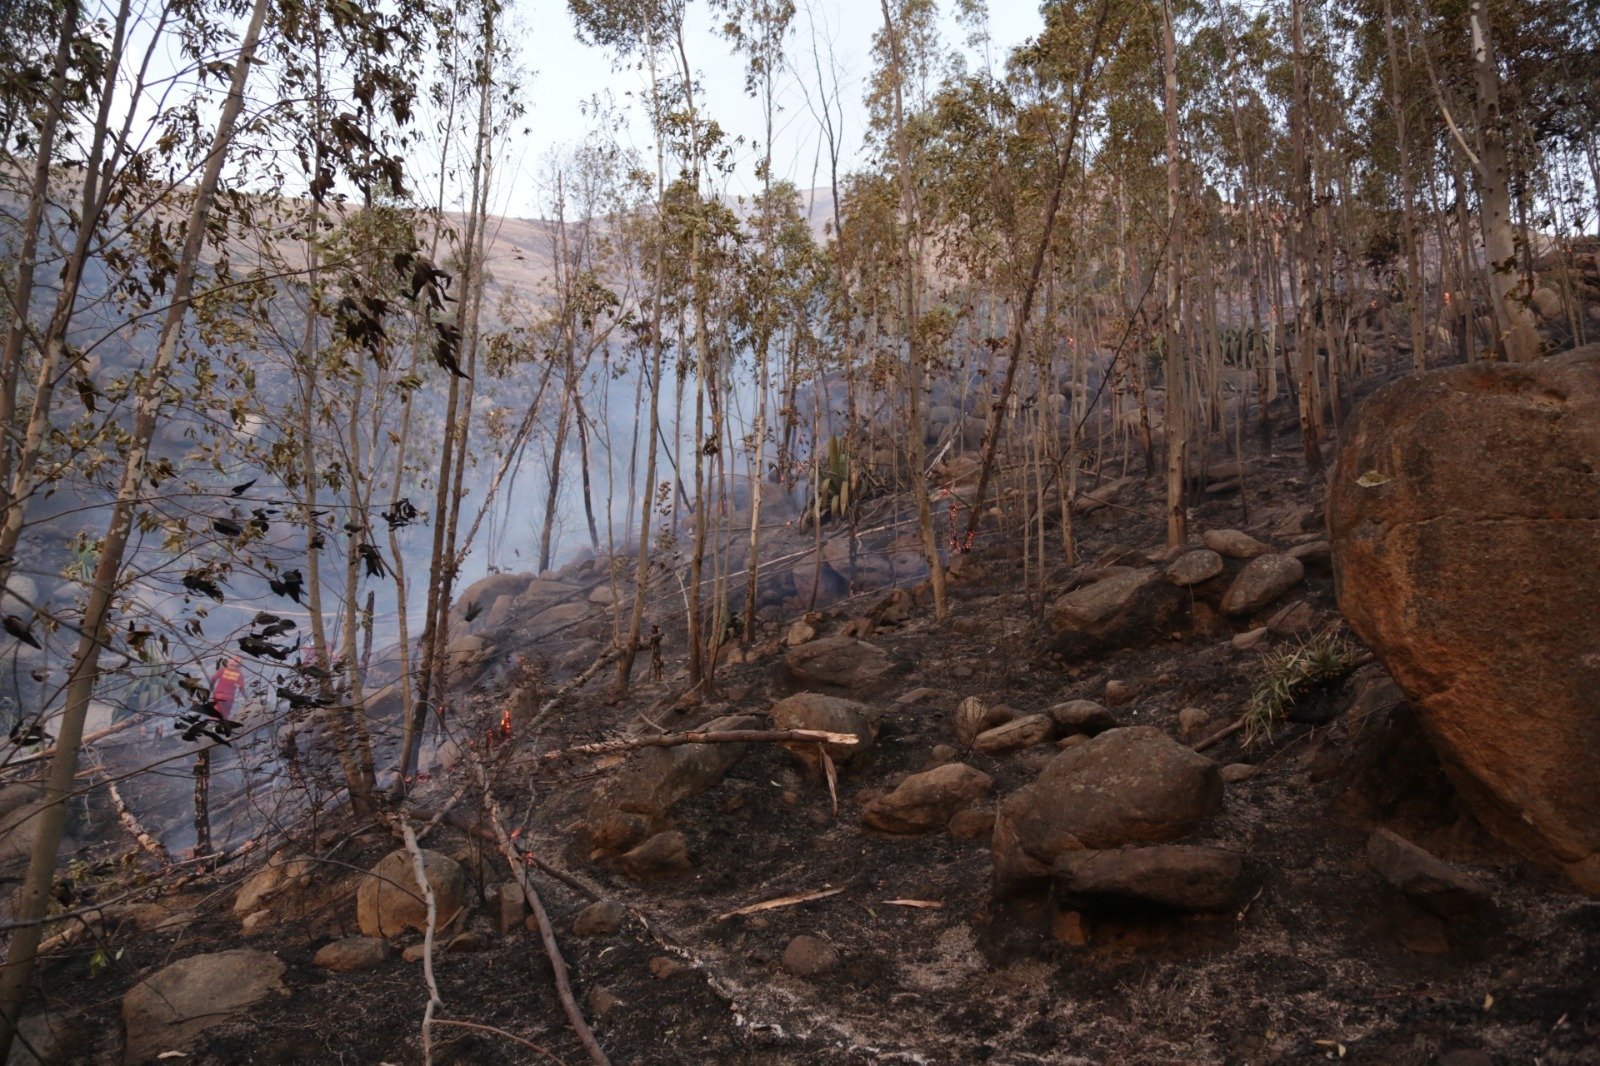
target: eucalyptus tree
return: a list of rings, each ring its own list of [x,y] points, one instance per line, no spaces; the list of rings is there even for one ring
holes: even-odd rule
[[[944,567],[935,531],[925,467],[926,460],[923,429],[924,384],[927,356],[922,304],[922,249],[916,237],[921,223],[915,190],[917,163],[908,126],[906,98],[912,87],[928,77],[935,54],[931,5],[925,0],[879,0],[884,23],[875,43],[881,65],[874,94],[881,116],[879,122],[889,140],[900,193],[900,332],[905,351],[905,385],[911,488],[916,505],[924,555],[928,568],[936,618],[943,619],[947,611]]]
[[[70,666],[65,706],[46,783],[45,802],[15,914],[20,926],[14,931],[4,971],[0,975],[0,1056],[9,1056],[22,1000],[30,979],[43,928],[41,921],[51,897],[57,856],[67,817],[67,800],[72,796],[88,705],[94,689],[125,550],[136,521],[152,442],[165,405],[168,374],[175,362],[225,164],[245,105],[245,92],[268,12],[267,0],[256,0],[250,11],[235,58],[228,66],[228,86],[213,130],[201,154],[204,168],[189,204],[181,248],[173,264],[170,300],[161,318],[149,364],[133,396],[132,416],[116,490],[79,627],[81,635]]]
[[[469,545],[460,537],[459,507],[464,496],[474,410],[474,388],[481,355],[490,346],[484,327],[483,303],[487,282],[486,250],[491,219],[489,207],[500,151],[522,111],[509,41],[502,31],[505,10],[500,0],[462,0],[464,7],[455,24],[461,36],[457,55],[445,74],[451,106],[471,107],[471,122],[447,123],[446,134],[464,134],[466,167],[464,227],[444,235],[453,242],[453,256],[446,260],[454,291],[453,306],[426,311],[429,352],[448,380],[431,518],[432,525],[423,631],[420,639],[419,668],[396,773],[396,787],[401,787],[419,758],[424,726],[431,713],[442,722],[449,667],[449,617],[455,583]],[[418,262],[413,270],[438,271],[439,264]]]
[[[775,199],[772,177],[776,103],[775,84],[784,62],[784,46],[795,12],[793,0],[727,0],[724,33],[746,57],[745,91],[760,102],[763,120],[762,157],[756,173],[762,185],[754,220],[759,247],[759,270],[754,275],[754,297],[747,306],[750,348],[757,370],[755,419],[745,451],[749,460],[749,512],[743,637],[746,647],[753,640],[760,567],[760,523],[766,479],[764,475],[770,383],[770,346],[775,330],[774,295],[779,255],[777,229],[782,217],[776,208],[792,205],[796,193],[786,186]]]

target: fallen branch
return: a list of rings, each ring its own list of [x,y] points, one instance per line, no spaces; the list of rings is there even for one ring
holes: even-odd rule
[[[584,1049],[595,1066],[610,1066],[610,1061],[596,1040],[578,1005],[571,989],[566,962],[560,951],[548,916],[513,843],[507,833],[487,775],[481,763],[473,757],[472,765],[480,787],[490,824],[500,848],[535,918],[546,954],[551,964],[557,991],[567,1017]]]
[[[408,822],[401,817],[399,826],[409,855],[416,884],[423,894],[426,908],[426,922],[423,959],[424,978],[429,992],[429,1000],[425,1009],[422,1025],[422,1046],[425,1066],[430,1066],[432,1059],[432,1028],[435,1010],[443,1006],[433,969],[433,951],[437,920],[437,899],[426,874],[424,859],[416,834]]]
[[[581,687],[594,677],[611,661],[616,657],[616,651],[612,649],[599,656],[582,672],[571,679],[546,700],[528,723],[521,727],[524,732],[530,733],[539,727],[567,694]]]
[[[500,1036],[529,1048],[553,1062],[562,1066],[562,1061],[546,1049],[514,1034],[502,1029],[484,1024],[446,1019],[435,1019],[434,1024],[448,1026],[452,1026],[491,1033]]]
[[[834,896],[845,891],[845,887],[839,887],[794,894],[750,905],[717,915],[714,920],[719,922],[734,917],[783,908]]]
[[[164,866],[171,866],[173,862],[172,857],[162,842],[147,830],[132,812],[114,781],[108,781],[108,794],[117,813],[119,822],[141,847]]]
[[[597,901],[605,895],[597,888],[583,879],[549,864],[531,851],[518,850],[517,854],[522,860],[592,901]],[[498,838],[493,830],[479,823],[467,812],[456,810],[441,812],[450,825],[471,835],[498,844]],[[435,822],[441,815],[434,815]]]
[[[0,771],[7,771],[23,766],[47,760],[53,757],[56,751],[55,744],[43,750],[23,757],[9,759],[0,765]],[[123,732],[139,723],[139,719],[129,718],[107,728],[87,734],[81,739],[81,744],[86,746],[113,735]]]
[[[1241,718],[1230,725],[1193,745],[1194,752],[1202,752],[1218,744],[1224,740],[1242,731],[1245,727],[1245,719]]]
[[[582,745],[539,754],[531,757],[541,761],[551,761],[593,755],[600,755],[651,747],[674,747],[689,744],[771,742],[808,743],[854,745],[860,741],[854,734],[844,734],[820,730],[793,729],[789,730],[720,730],[677,733],[650,737],[628,738]]]

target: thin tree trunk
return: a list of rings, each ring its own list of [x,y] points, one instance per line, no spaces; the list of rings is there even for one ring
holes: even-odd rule
[[[67,801],[72,797],[85,721],[99,670],[99,658],[145,472],[145,464],[163,404],[167,374],[177,353],[179,335],[187,312],[212,207],[237,122],[244,107],[244,92],[269,4],[267,0],[256,0],[232,70],[229,93],[222,108],[185,229],[185,240],[172,283],[172,300],[164,315],[155,354],[137,398],[134,421],[117,494],[98,559],[69,676],[65,708],[46,785],[45,801],[15,913],[18,922],[0,981],[0,1061],[8,1060],[44,926],[40,923],[50,902],[57,857],[67,818]]]
[[[1513,237],[1510,198],[1510,181],[1499,89],[1499,76],[1484,0],[1471,0],[1469,7],[1481,143],[1480,170],[1482,213],[1480,222],[1488,258],[1487,267],[1492,297],[1507,356],[1511,362],[1529,362],[1538,356],[1541,345],[1526,303],[1527,281],[1517,267],[1516,241]]]
[[[1315,282],[1316,258],[1311,243],[1313,239],[1312,210],[1312,175],[1307,140],[1310,100],[1309,80],[1305,68],[1302,16],[1302,0],[1291,0],[1292,42],[1294,97],[1290,108],[1293,170],[1295,254],[1298,260],[1298,297],[1296,322],[1297,370],[1299,389],[1299,413],[1305,464],[1314,477],[1321,477],[1324,469],[1320,429],[1320,405],[1316,365],[1316,316],[1319,301]]]
[[[912,491],[917,506],[919,526],[933,594],[936,619],[943,620],[947,612],[944,571],[935,534],[927,481],[925,448],[922,423],[923,356],[920,338],[917,281],[920,268],[913,250],[912,228],[915,223],[915,207],[909,138],[905,126],[903,95],[904,70],[899,33],[891,13],[888,0],[880,0],[889,47],[893,90],[894,128],[903,214],[901,249],[905,274],[903,281],[903,324],[907,349],[908,431],[911,463]]]
[[[1180,164],[1177,125],[1177,55],[1170,1],[1162,0],[1168,227],[1165,273],[1164,353],[1166,385],[1165,425],[1167,444],[1166,500],[1168,545],[1177,547],[1186,543],[1188,534],[1185,494],[1188,456],[1188,357],[1179,331],[1181,266],[1183,259],[1184,223],[1180,210]]]

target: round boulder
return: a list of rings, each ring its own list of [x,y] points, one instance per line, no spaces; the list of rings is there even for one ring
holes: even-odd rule
[[[837,765],[846,765],[861,760],[870,752],[877,734],[878,711],[870,706],[852,701],[816,693],[801,693],[776,702],[770,711],[774,728],[782,730],[800,729],[855,735],[857,743],[853,744],[830,743],[822,746]],[[795,743],[786,745],[806,766],[820,767],[819,745],[813,743]]]
[[[1224,613],[1234,616],[1250,615],[1271,603],[1304,579],[1304,566],[1299,560],[1287,555],[1273,553],[1262,555],[1252,560],[1237,576],[1224,597],[1221,605]]]
[[[392,852],[379,861],[362,881],[357,893],[357,919],[363,935],[369,937],[390,937],[409,931],[425,931],[427,924],[426,900],[416,881],[411,855],[403,849]],[[433,892],[436,904],[436,928],[443,928],[465,908],[466,878],[459,864],[450,857],[422,848],[424,875]]]
[[[993,840],[997,886],[1004,890],[1026,881],[1048,877],[1053,863],[1062,852],[1171,841],[1194,831],[1221,808],[1223,786],[1216,764],[1151,727],[1129,727],[1110,730],[1053,758],[1036,781],[1007,797],[999,806]]]
[[[948,763],[927,771],[911,775],[890,793],[871,801],[863,810],[863,819],[871,827],[892,833],[917,833],[943,829],[954,815],[989,793],[993,786],[992,779],[986,774],[962,763]]]

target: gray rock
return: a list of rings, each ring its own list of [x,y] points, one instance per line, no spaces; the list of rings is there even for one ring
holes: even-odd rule
[[[1020,717],[980,733],[973,742],[974,750],[987,754],[999,754],[1030,747],[1048,742],[1052,737],[1054,726],[1053,720],[1048,715],[1034,714]]]
[[[537,632],[548,633],[560,628],[566,628],[574,625],[590,615],[591,607],[587,602],[570,602],[553,605],[540,612],[530,620],[529,626]]]
[[[1096,701],[1080,699],[1066,702],[1052,706],[1048,712],[1061,733],[1069,735],[1082,734],[1094,736],[1118,726],[1117,718],[1105,707]]]
[[[240,949],[211,954],[194,956],[170,964],[132,987],[122,999],[122,1015],[127,1041],[124,1063],[131,1064],[150,1062],[163,1052],[182,1049],[205,1030],[237,1019],[271,994],[286,991],[281,980],[286,965],[270,952]]]
[[[976,697],[966,697],[959,703],[954,716],[954,730],[957,741],[964,746],[972,746],[978,735],[1005,723],[1016,716],[1016,712],[1005,705],[988,705]]]
[[[531,573],[499,573],[488,575],[475,582],[460,594],[457,602],[458,610],[463,609],[470,604],[486,609],[502,596],[518,597],[536,580]]]
[[[1233,649],[1239,651],[1249,651],[1256,650],[1268,637],[1270,632],[1268,627],[1262,626],[1235,635],[1230,642]]]
[[[1202,540],[1207,548],[1221,555],[1237,559],[1253,559],[1272,551],[1269,546],[1239,530],[1225,529],[1223,530],[1207,530],[1202,535]]]
[[[634,880],[644,881],[667,877],[685,872],[692,867],[685,836],[680,831],[669,831],[656,834],[623,855],[621,860],[624,872]]]
[[[843,766],[865,759],[871,751],[878,732],[878,713],[875,708],[857,702],[816,693],[801,693],[781,700],[773,705],[770,712],[774,728],[782,730],[795,729],[817,730],[856,736],[857,743],[853,745],[831,743],[823,746],[836,765]],[[786,745],[801,761],[812,767],[819,766],[818,745],[810,742]]]
[[[1300,561],[1304,565],[1308,567],[1320,565],[1324,566],[1331,562],[1331,545],[1326,539],[1317,539],[1289,548],[1285,554]]]
[[[1190,587],[1214,578],[1223,572],[1224,564],[1221,555],[1211,549],[1196,549],[1185,553],[1177,558],[1167,569],[1165,575],[1167,580],[1178,587]]]
[[[784,643],[786,647],[797,647],[815,639],[817,632],[814,626],[803,620],[798,620],[790,625],[784,636]]]
[[[716,787],[745,753],[749,745],[732,743],[683,745],[670,748],[650,748],[636,753],[603,785],[589,806],[585,821],[586,831],[594,844],[607,850],[630,847],[661,826],[669,810],[676,802]],[[753,715],[719,717],[696,727],[710,732],[760,728],[761,720]]]
[[[1200,707],[1185,707],[1179,711],[1179,730],[1184,737],[1192,739],[1198,736],[1212,720],[1210,714]]]
[[[1036,781],[1007,797],[999,806],[993,842],[997,884],[1002,889],[1049,875],[1051,865],[1062,852],[1171,841],[1194,831],[1221,808],[1223,786],[1215,763],[1150,726],[1112,729],[1085,743],[1057,754]]]
[[[784,658],[790,673],[804,683],[851,689],[869,686],[885,678],[892,671],[892,664],[884,651],[875,645],[846,636],[829,636],[810,641],[788,650]]]
[[[1227,910],[1237,901],[1244,867],[1240,855],[1211,847],[1175,845],[1102,850],[1067,851],[1059,855],[1051,868],[1057,894],[1069,905],[1080,910],[1092,903],[1137,903],[1185,911],[1204,912]]]
[[[571,928],[575,936],[585,937],[609,935],[618,932],[626,916],[626,909],[618,900],[606,899],[591,904],[580,911],[573,919]]]
[[[309,881],[315,864],[311,859],[291,853],[281,852],[270,857],[265,865],[244,882],[235,898],[232,914],[241,920],[256,912],[266,908],[275,902],[275,898],[302,886]]]
[[[1050,613],[1051,626],[1057,631],[1090,630],[1106,625],[1133,608],[1143,590],[1158,578],[1155,569],[1130,569],[1118,572],[1068,594],[1057,600]]]
[[[47,1012],[22,1018],[17,1027],[17,1038],[14,1042],[5,1066],[68,1066],[72,1063],[81,1063],[89,1060],[91,1027],[60,1013]]]
[[[1268,622],[1268,631],[1280,636],[1290,636],[1310,630],[1316,624],[1316,613],[1307,600],[1300,600],[1286,606],[1274,613]]]
[[[956,838],[977,840],[989,838],[992,834],[995,818],[995,810],[987,808],[969,808],[956,812],[950,819],[948,829],[951,835]]]
[[[1236,616],[1249,615],[1268,605],[1304,579],[1304,568],[1299,560],[1280,554],[1266,554],[1253,559],[1238,575],[1224,597],[1221,605],[1225,614]]]
[[[501,884],[498,893],[499,919],[498,923],[500,932],[504,934],[522,927],[527,911],[527,902],[520,883],[513,880]]]

